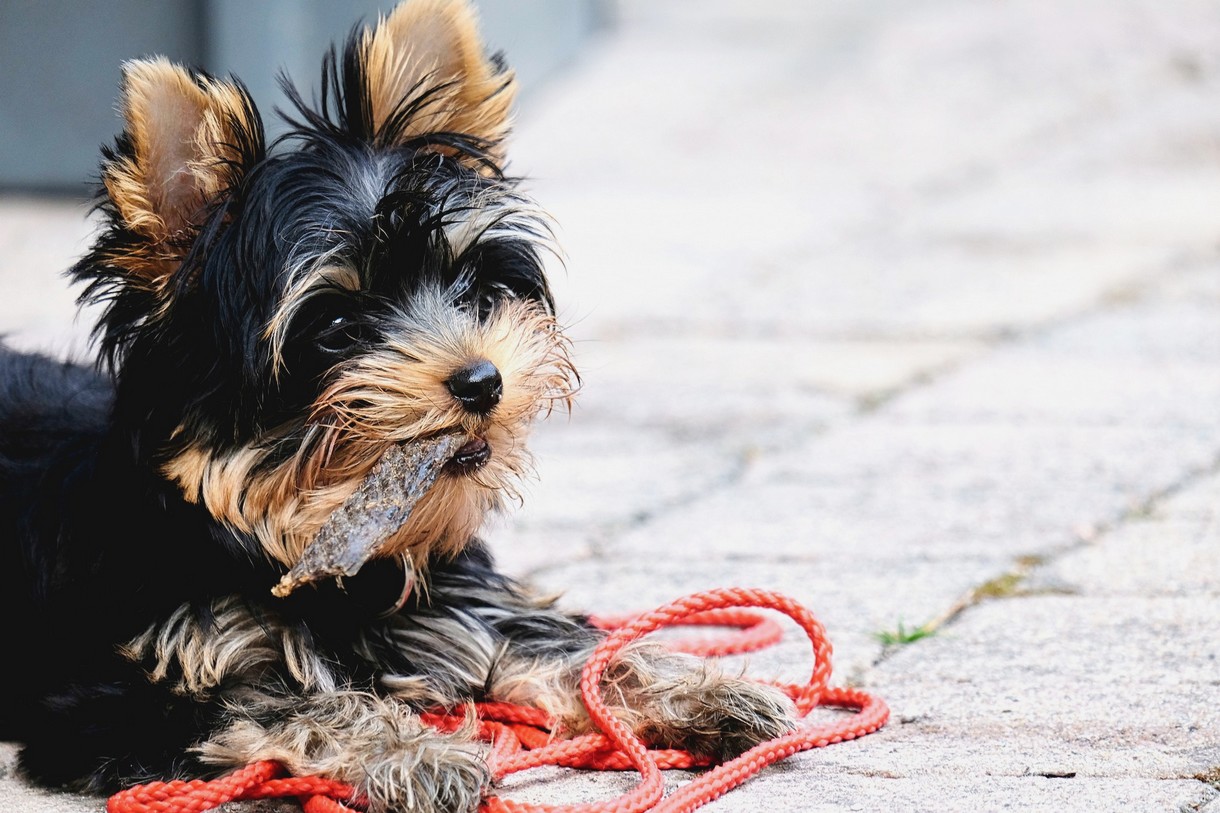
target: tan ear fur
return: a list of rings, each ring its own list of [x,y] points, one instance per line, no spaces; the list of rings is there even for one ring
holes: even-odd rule
[[[491,153],[498,161],[503,158],[497,147],[507,135],[516,88],[514,75],[486,57],[473,8],[464,0],[405,0],[364,37],[364,57],[374,133],[379,131],[406,99],[439,85],[447,85],[411,121],[400,137],[407,138],[432,132],[457,132],[486,140],[492,147]]]
[[[140,276],[160,277],[181,254],[182,244],[190,235],[192,227],[199,225],[207,206],[227,184],[228,164],[238,159],[233,121],[243,121],[248,114],[243,95],[233,84],[193,75],[162,57],[126,62],[123,67],[122,113],[125,119],[128,147],[103,168],[103,184],[127,227],[147,240],[147,244],[116,260]]]

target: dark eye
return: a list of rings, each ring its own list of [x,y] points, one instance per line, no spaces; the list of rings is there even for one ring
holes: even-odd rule
[[[322,351],[333,354],[340,354],[361,343],[365,337],[365,330],[358,320],[346,314],[328,314],[317,321],[319,329],[314,342]]]

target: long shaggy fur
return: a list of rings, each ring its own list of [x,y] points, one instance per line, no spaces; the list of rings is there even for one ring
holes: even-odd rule
[[[105,227],[70,275],[83,287],[82,302],[101,305],[95,365],[0,349],[0,612],[0,646],[16,660],[0,673],[0,736],[21,741],[24,775],[47,785],[106,791],[143,779],[214,773],[262,758],[354,783],[376,811],[472,811],[487,788],[488,771],[469,727],[444,735],[422,725],[418,711],[491,699],[533,704],[553,713],[559,735],[589,728],[578,694],[578,673],[601,633],[498,573],[477,533],[486,516],[512,502],[531,466],[527,440],[533,422],[569,400],[578,381],[544,272],[550,226],[502,163],[514,80],[500,59],[484,55],[470,8],[460,0],[410,0],[324,58],[320,99],[311,105],[292,89],[291,133],[267,145],[260,116],[243,85],[153,58],[124,66],[124,131],[103,154],[98,205]],[[641,645],[611,668],[607,688],[621,715],[653,742],[726,757],[791,726],[793,709],[779,693],[654,646]],[[322,579],[279,599],[270,591],[389,449],[448,433],[465,440],[406,522],[350,577]]]

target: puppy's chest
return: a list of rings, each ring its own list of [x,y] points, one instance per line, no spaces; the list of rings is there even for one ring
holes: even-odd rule
[[[176,694],[207,701],[233,690],[254,687],[297,694],[357,687],[420,698],[421,702],[443,702],[452,696],[469,696],[488,680],[500,651],[501,637],[491,625],[458,607],[424,601],[405,584],[400,569],[387,565],[367,568],[342,584],[327,582],[286,600],[255,600],[239,595],[222,596],[205,603],[184,604],[121,647],[121,655],[141,668],[150,682],[168,687]]]

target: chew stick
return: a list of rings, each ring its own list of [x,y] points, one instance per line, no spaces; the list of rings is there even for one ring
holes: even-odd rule
[[[445,463],[451,459],[463,442],[461,435],[448,434],[409,444],[401,444],[391,447],[345,502],[329,516],[297,562],[272,590],[273,595],[283,598],[302,585],[330,576],[352,576],[367,561],[376,555],[384,542],[406,523],[415,507],[436,481]]]

